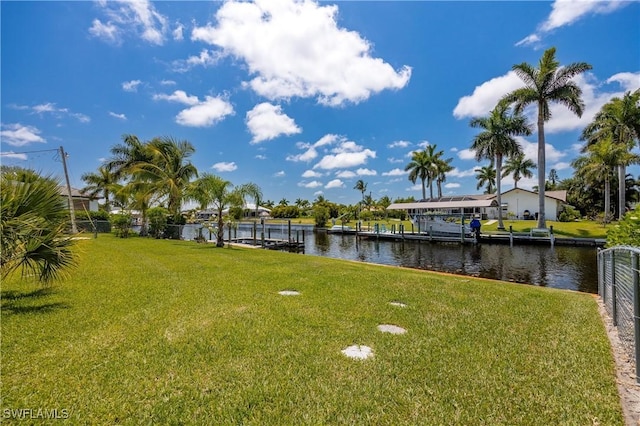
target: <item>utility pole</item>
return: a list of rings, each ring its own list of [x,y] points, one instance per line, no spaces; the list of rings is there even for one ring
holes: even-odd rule
[[[63,146],[60,146],[60,154],[62,161],[66,183],[67,190],[68,194],[68,202],[71,221],[71,230],[72,234],[78,233],[76,223],[74,207],[70,184],[67,167],[66,160],[66,154],[64,150]]]

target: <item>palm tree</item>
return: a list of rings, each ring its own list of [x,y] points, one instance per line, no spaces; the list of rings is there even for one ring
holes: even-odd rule
[[[145,151],[150,155],[150,159],[138,162],[131,167],[134,178],[153,183],[156,192],[167,199],[167,208],[170,214],[176,219],[180,214],[180,209],[186,188],[193,177],[197,177],[198,173],[196,167],[187,160],[195,151],[193,145],[187,141],[178,141],[170,137],[155,138],[147,144]]]
[[[258,218],[259,214],[259,207],[262,202],[262,198],[263,196],[261,188],[257,184],[253,183],[248,183],[243,186],[245,194],[250,197],[254,199],[255,205],[255,218]]]
[[[193,200],[199,203],[199,207],[204,210],[211,206],[217,213],[216,247],[224,247],[224,224],[223,211],[228,207],[242,206],[244,203],[243,195],[240,191],[234,188],[232,183],[217,176],[207,173],[205,173],[191,184],[187,191],[187,199]]]
[[[367,188],[367,184],[361,179],[356,182],[356,184],[353,189],[355,189],[361,192],[362,198],[361,202],[361,206],[364,206],[365,197],[365,193]],[[361,207],[360,212],[362,208],[363,207]]]
[[[286,198],[282,198],[279,202],[280,207],[281,206],[286,206],[284,207],[288,206],[289,202]]]
[[[410,163],[405,167],[405,171],[410,171],[408,178],[413,184],[420,178],[422,185],[422,199],[426,199],[426,183],[429,187],[430,191],[430,198],[433,199],[433,181],[436,176],[436,164],[440,161],[442,156],[445,153],[442,151],[436,152],[437,146],[435,145],[429,145],[422,151],[416,151],[412,153],[412,157]]]
[[[637,141],[640,143],[640,88],[632,92],[626,92],[622,99],[615,97],[602,107],[600,111],[596,114],[593,120],[584,130],[581,137],[582,140],[586,140],[588,145],[592,144],[603,138],[611,138],[614,143],[621,144],[629,149],[633,147]],[[619,198],[619,218],[622,219],[625,208],[625,186],[626,168],[627,164],[618,164]]]
[[[110,151],[112,156],[107,162],[106,167],[113,172],[115,176],[118,180],[127,176],[130,176],[135,165],[139,163],[148,162],[152,160],[151,156],[144,143],[139,140],[137,136],[129,134],[122,135],[123,143],[113,146]]]
[[[76,264],[76,258],[72,249],[74,242],[66,230],[69,212],[66,203],[59,193],[58,189],[59,183],[53,178],[41,176],[30,170],[3,170],[0,174],[0,277],[3,279],[15,271],[21,270],[23,276],[36,275],[41,283],[48,283],[59,277],[66,269]]]
[[[479,189],[486,185],[486,189],[485,194],[492,194],[497,190],[495,189],[496,183],[496,170],[491,163],[490,165],[475,169],[476,173],[476,179],[478,180],[477,189]]]
[[[514,104],[515,113],[521,113],[528,104],[536,104],[538,112],[537,123],[538,145],[538,179],[539,205],[538,228],[546,228],[545,213],[545,196],[544,192],[546,175],[544,123],[551,118],[550,102],[556,102],[562,104],[581,118],[584,108],[584,103],[581,98],[582,90],[571,78],[593,68],[588,64],[583,62],[575,63],[562,67],[555,58],[556,48],[552,47],[544,52],[537,69],[527,63],[516,64],[512,68],[525,84],[525,87],[517,89],[503,97],[501,103]]]
[[[438,159],[435,164],[435,177],[437,186],[438,198],[442,198],[442,185],[446,180],[446,174],[452,170],[453,170],[453,165],[452,167],[450,163],[453,161],[453,157],[445,160],[443,159]]]
[[[597,182],[604,181],[604,216],[606,222],[611,214],[610,201],[610,182],[615,168],[622,162],[630,162],[637,161],[637,155],[629,153],[624,145],[614,143],[611,139],[601,139],[596,142],[588,146],[586,155],[575,160],[574,165],[579,176],[583,177],[586,181]]]
[[[526,119],[520,114],[516,113],[509,115],[509,107],[505,104],[498,104],[491,112],[488,117],[477,118],[473,118],[470,123],[471,127],[484,129],[483,131],[474,137],[471,149],[477,152],[475,156],[477,161],[487,159],[495,163],[497,197],[498,207],[498,229],[504,229],[502,214],[501,191],[501,182],[502,162],[504,156],[510,157],[523,151],[518,143],[514,138],[516,136],[531,134],[531,130],[526,122]]]
[[[88,195],[91,197],[96,197],[101,193],[105,201],[104,208],[108,213],[110,210],[110,196],[119,180],[116,175],[112,171],[108,165],[103,165],[98,168],[97,172],[93,173],[88,172],[83,174],[81,178],[87,185],[82,191],[83,193]]]
[[[527,178],[531,178],[533,174],[531,170],[536,168],[535,164],[531,159],[526,159],[524,153],[517,153],[511,156],[506,160],[504,170],[504,174],[508,176],[512,173],[514,182],[514,187],[518,189],[518,181],[523,177]]]
[[[551,188],[555,189],[556,187],[556,185],[559,179],[557,172],[555,169],[551,169],[549,173],[549,175],[548,179],[550,183]]]

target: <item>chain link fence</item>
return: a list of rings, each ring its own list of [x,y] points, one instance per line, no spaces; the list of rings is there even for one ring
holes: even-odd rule
[[[598,251],[598,282],[599,294],[602,298],[607,312],[611,317],[613,324],[617,328],[620,339],[625,350],[635,363],[637,381],[640,383],[640,375],[638,369],[638,362],[640,358],[640,274],[639,270],[640,260],[640,247],[624,247],[620,246]]]

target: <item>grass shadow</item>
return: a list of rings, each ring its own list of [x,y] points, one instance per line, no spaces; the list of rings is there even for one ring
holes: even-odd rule
[[[0,292],[0,310],[5,314],[11,314],[48,313],[57,310],[70,308],[70,305],[61,302],[41,303],[36,303],[42,298],[56,293],[51,287],[45,287],[31,291],[4,291]]]

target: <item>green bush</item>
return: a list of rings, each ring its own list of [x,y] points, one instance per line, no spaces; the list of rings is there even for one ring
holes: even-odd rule
[[[616,225],[608,229],[607,236],[607,246],[609,247],[621,245],[640,247],[640,204],[632,211],[626,213],[623,219]]]
[[[564,210],[559,214],[558,219],[559,222],[570,222],[580,218],[580,212],[571,206],[565,206]]]
[[[374,216],[372,212],[370,211],[365,211],[367,210],[360,212],[360,220],[365,221],[369,221],[373,220]]]
[[[165,230],[167,224],[168,218],[168,210],[162,207],[155,207],[149,209],[147,213],[147,217],[149,222],[149,235],[155,238],[160,238],[163,234]]]
[[[275,218],[296,218],[300,216],[300,209],[296,206],[275,206],[271,212],[271,216]]]
[[[329,219],[329,210],[325,207],[316,207],[315,209],[314,207],[314,212],[315,226],[318,227],[325,227],[326,223]]]
[[[123,212],[110,215],[110,220],[114,234],[121,238],[127,238],[132,231],[132,217],[130,213]]]
[[[107,221],[109,220],[109,212],[102,210],[97,211],[76,211],[75,213],[76,219],[82,221],[86,221],[90,220],[94,221],[98,220]]]

